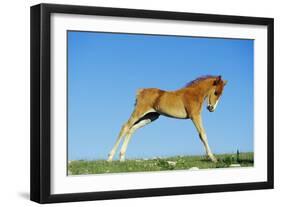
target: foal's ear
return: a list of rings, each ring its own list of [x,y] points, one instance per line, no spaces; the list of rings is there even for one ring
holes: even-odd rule
[[[226,85],[228,81],[226,80],[223,81],[224,87]]]
[[[221,79],[221,75],[219,76],[218,76],[214,82],[214,85],[218,85],[220,83]]]

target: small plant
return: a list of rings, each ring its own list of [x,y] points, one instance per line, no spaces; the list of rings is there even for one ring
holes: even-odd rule
[[[240,163],[240,159],[239,154],[240,156],[239,150],[237,148],[236,159],[237,163]]]

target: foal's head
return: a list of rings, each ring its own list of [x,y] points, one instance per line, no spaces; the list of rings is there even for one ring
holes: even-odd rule
[[[219,101],[220,95],[221,97],[225,84],[226,86],[227,81],[221,79],[221,76],[217,76],[219,77],[216,77],[212,84],[212,88],[209,92],[207,99],[208,99],[208,103],[207,108],[210,112],[214,112]]]

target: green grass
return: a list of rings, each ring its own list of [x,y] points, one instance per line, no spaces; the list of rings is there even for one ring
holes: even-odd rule
[[[240,164],[241,167],[250,167],[254,165],[254,155],[251,151],[247,153],[231,154],[225,154],[215,155],[218,159],[218,163],[213,163],[203,156],[179,156],[164,158],[149,159],[147,160],[145,159],[127,160],[123,162],[117,161],[108,162],[105,160],[95,160],[91,161],[87,160],[80,160],[70,161],[68,165],[68,174],[71,175],[98,174],[107,173],[130,172],[160,171],[171,170],[179,170],[188,169],[194,167],[201,169],[216,168],[228,168],[232,164]]]

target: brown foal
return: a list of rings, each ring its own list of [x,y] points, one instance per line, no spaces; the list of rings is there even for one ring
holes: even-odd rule
[[[226,81],[222,80],[220,76],[202,76],[187,84],[185,87],[175,91],[166,91],[155,88],[140,89],[137,93],[134,111],[129,119],[122,127],[118,137],[114,146],[109,154],[108,161],[112,161],[115,153],[122,138],[125,137],[120,152],[120,161],[124,161],[127,148],[132,135],[136,130],[155,120],[161,115],[167,116],[172,118],[187,119],[191,119],[193,122],[199,134],[199,136],[206,150],[206,154],[213,162],[217,162],[217,160],[210,149],[202,122],[201,116],[202,106],[206,98],[207,100],[207,109],[211,112],[215,111],[217,105],[224,88]]]

